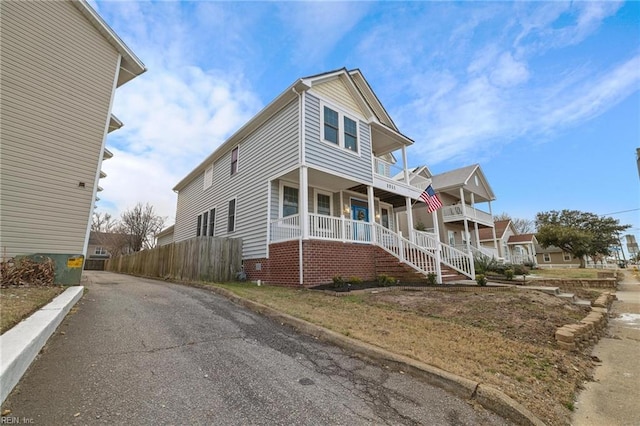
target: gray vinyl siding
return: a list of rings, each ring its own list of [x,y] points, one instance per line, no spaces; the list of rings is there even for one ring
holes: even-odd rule
[[[305,138],[306,161],[309,166],[318,166],[331,171],[352,177],[356,180],[365,184],[372,183],[371,146],[369,125],[358,119],[359,129],[359,155],[341,149],[321,140],[321,123],[322,117],[320,99],[307,92],[305,100]]]
[[[30,253],[82,253],[94,200],[93,189],[100,159],[105,131],[110,115],[110,104],[117,67],[119,54],[88,20],[69,2],[37,2],[1,1],[0,6],[2,18],[1,93],[2,115],[0,168],[2,172],[0,188],[0,247],[5,248],[7,256]],[[79,187],[79,182],[85,182],[85,188]]]
[[[174,235],[177,242],[196,236],[197,216],[215,206],[217,207],[215,228],[216,236],[239,237],[243,239],[243,255],[244,259],[265,257],[268,216],[268,198],[267,183],[269,178],[297,165],[299,157],[298,116],[298,103],[296,99],[281,110],[239,144],[238,174],[230,176],[231,149],[220,157],[213,166],[213,186],[203,191],[204,172],[179,191]],[[227,233],[228,204],[230,199],[236,197],[236,221],[235,232]]]

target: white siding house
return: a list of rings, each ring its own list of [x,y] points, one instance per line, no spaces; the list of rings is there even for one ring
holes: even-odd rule
[[[399,131],[359,70],[342,69],[297,80],[225,142],[173,188],[178,194],[174,241],[205,236],[242,237],[244,267],[248,278],[289,285],[311,285],[331,281],[332,276],[357,276],[368,280],[387,270],[382,266],[395,262],[406,268],[423,278],[432,272],[442,279],[440,261],[461,273],[473,276],[473,267],[464,253],[421,246],[397,233],[395,210],[409,209],[424,190],[423,181],[413,184],[408,176],[406,148],[414,142]]]
[[[6,256],[37,253],[86,254],[91,216],[99,189],[98,180],[106,175],[100,170],[102,160],[112,155],[105,149],[106,133],[122,126],[121,122],[110,113],[116,88],[145,71],[144,66],[86,2],[65,0],[52,2],[0,1],[0,12],[2,16],[2,43],[0,73],[2,115],[0,165],[0,248]]]

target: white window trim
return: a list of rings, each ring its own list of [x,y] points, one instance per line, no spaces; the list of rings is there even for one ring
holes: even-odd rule
[[[300,213],[301,204],[300,195],[300,191],[299,184],[287,181],[279,181],[279,193],[278,214],[278,218],[281,219],[286,218],[283,216],[284,188],[286,186],[292,188],[298,189],[298,216]],[[290,217],[289,215],[285,217]],[[296,215],[291,215],[294,216]]]
[[[108,250],[105,248],[101,246],[96,246],[96,248],[94,250],[94,254],[97,255],[108,255]]]
[[[313,202],[314,210],[313,210],[315,214],[319,214],[318,211],[318,199],[317,201],[318,194],[329,196],[330,202],[330,215],[328,216],[333,216],[334,212],[334,208],[333,195],[334,194],[329,191],[323,190],[322,189],[314,188],[313,191]]]
[[[237,232],[238,206],[238,196],[230,198],[227,201],[227,205],[226,226],[226,232],[227,234],[231,234]],[[229,231],[229,203],[233,200],[235,200],[234,207],[233,231]]]
[[[361,149],[362,142],[360,128],[360,122],[361,120],[351,113],[348,112],[343,109],[322,100],[320,102],[320,127],[321,141],[325,144],[349,153],[356,156],[361,156],[362,148]],[[324,118],[324,108],[326,107],[333,110],[338,113],[338,145],[325,139]],[[357,140],[357,150],[353,151],[345,147],[344,128],[344,116],[356,122]]]
[[[212,164],[205,170],[203,180],[203,189],[205,190],[213,186],[213,164]]]
[[[551,255],[548,253],[543,253],[543,262],[550,263],[551,261]]]
[[[573,260],[572,257],[571,253],[563,252],[563,261],[566,262],[571,262]],[[567,256],[569,257],[567,260]]]

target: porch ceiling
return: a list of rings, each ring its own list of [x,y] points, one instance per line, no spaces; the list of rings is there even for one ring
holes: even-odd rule
[[[383,202],[390,204],[395,208],[402,207],[406,207],[406,200],[403,196],[380,189],[374,188],[374,196],[379,199]],[[348,188],[349,190],[363,194],[367,194],[367,185],[358,185]]]

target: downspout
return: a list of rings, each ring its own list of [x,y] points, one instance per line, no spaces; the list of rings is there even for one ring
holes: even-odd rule
[[[300,198],[302,199],[304,193],[305,198],[307,195],[307,190],[302,191],[303,168],[306,162],[305,153],[305,149],[304,122],[305,118],[304,97],[304,92],[299,92],[292,86],[292,91],[298,95],[299,101],[299,124],[298,128],[299,150],[299,156],[300,174],[299,181],[300,191],[299,189]],[[304,266],[303,245],[302,241],[304,237],[306,227],[304,223],[307,219],[306,213],[301,211],[299,212],[300,218],[301,235],[298,240],[299,256],[299,284],[304,285]],[[301,207],[307,208],[308,200]],[[306,168],[304,171],[306,176]]]

